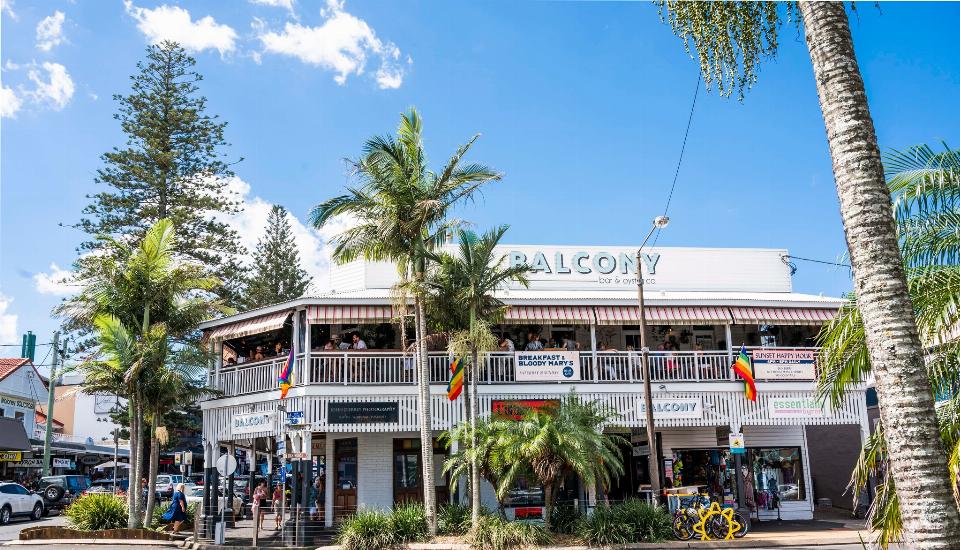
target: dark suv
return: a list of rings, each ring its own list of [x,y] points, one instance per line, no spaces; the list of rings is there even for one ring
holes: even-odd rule
[[[64,507],[72,503],[74,499],[81,495],[84,491],[90,487],[91,483],[90,479],[86,476],[80,475],[57,475],[41,477],[38,493],[44,498],[46,508],[57,508]]]

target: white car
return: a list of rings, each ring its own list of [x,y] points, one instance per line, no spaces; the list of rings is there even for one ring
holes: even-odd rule
[[[0,483],[0,525],[6,525],[13,516],[28,516],[35,520],[39,520],[43,516],[44,508],[43,500],[40,495],[33,493],[17,483]]]

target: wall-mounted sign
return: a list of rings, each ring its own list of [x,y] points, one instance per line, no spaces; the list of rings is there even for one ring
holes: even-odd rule
[[[823,406],[815,399],[811,397],[787,397],[783,398],[775,397],[770,397],[768,400],[768,410],[770,418],[774,419],[785,418],[820,418],[825,416],[825,411]]]
[[[79,460],[82,464],[87,465],[94,465],[99,464],[103,460],[97,455],[83,455]]]
[[[504,419],[511,419],[519,421],[527,411],[532,409],[537,410],[542,410],[546,408],[559,406],[560,401],[553,399],[532,399],[528,400],[493,400],[491,403],[491,413],[495,418]]]
[[[24,398],[1,394],[0,395],[0,406],[7,407],[11,407],[23,409],[34,410],[35,406],[35,402],[30,401]]]
[[[815,380],[816,350],[766,348],[752,350],[752,360],[755,378],[759,380]]]
[[[287,424],[293,426],[304,425],[304,411],[287,411]]]
[[[399,423],[399,404],[395,402],[329,402],[328,407],[328,422],[332,424],[358,424],[381,423]]]
[[[275,430],[274,421],[274,413],[270,412],[260,412],[256,413],[238,414],[232,417],[231,430],[231,435],[239,435],[263,432],[272,432]]]
[[[703,403],[702,398],[655,398],[653,401],[653,415],[654,419],[699,419],[703,417]],[[639,406],[639,413],[642,417],[647,413],[644,401],[640,399]]]
[[[729,447],[732,454],[745,454],[745,441],[744,437],[742,433],[737,432],[735,433],[729,433]]]
[[[75,468],[75,464],[73,460],[68,458],[52,458],[52,468],[60,468],[73,469]]]
[[[570,381],[580,380],[580,361],[579,352],[573,351],[517,351],[515,355],[515,381]]]
[[[29,459],[25,458],[18,462],[11,464],[12,467],[17,468],[42,468],[42,459],[37,458],[33,458]]]
[[[22,457],[22,451],[0,451],[0,462],[17,462],[21,461]]]

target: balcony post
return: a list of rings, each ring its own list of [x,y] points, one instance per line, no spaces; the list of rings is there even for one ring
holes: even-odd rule
[[[301,327],[299,311],[295,310],[293,314],[292,332],[291,339],[291,350],[294,358],[292,367],[295,374],[296,372],[296,365],[297,359],[302,350],[300,345]],[[302,377],[302,373],[300,377],[294,375],[294,385],[302,385],[304,381],[298,378]],[[282,363],[278,365],[279,370],[283,368]]]
[[[304,327],[304,345],[303,356],[304,382],[308,385],[312,383],[312,367],[311,358],[312,344],[311,340],[312,326],[309,321],[309,318],[305,318]]]
[[[207,381],[207,386],[216,389],[222,389],[214,385],[216,381],[214,377],[215,368],[214,359],[214,352],[215,348],[214,343],[214,339],[211,338],[208,343],[208,348],[209,356],[208,360]]]
[[[218,338],[213,342],[214,363],[214,367],[216,382],[216,388],[222,390],[223,390],[222,364],[223,362],[223,338]]]
[[[592,361],[591,370],[594,383],[599,382],[598,369],[597,349],[596,328],[596,322],[590,324],[591,344],[591,349]]]
[[[725,336],[727,344],[726,349],[728,360],[728,365],[732,365],[734,360],[732,351],[733,347],[732,336],[731,324],[727,322],[724,326],[725,330]],[[729,373],[732,378],[732,371]]]

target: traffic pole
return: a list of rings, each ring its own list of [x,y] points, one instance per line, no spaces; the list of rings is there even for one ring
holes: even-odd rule
[[[56,378],[56,371],[59,359],[59,331],[55,331],[53,335],[52,350],[53,356],[48,384],[48,395],[46,415],[46,424],[42,470],[42,476],[49,476],[51,472],[51,442],[52,436]]]

